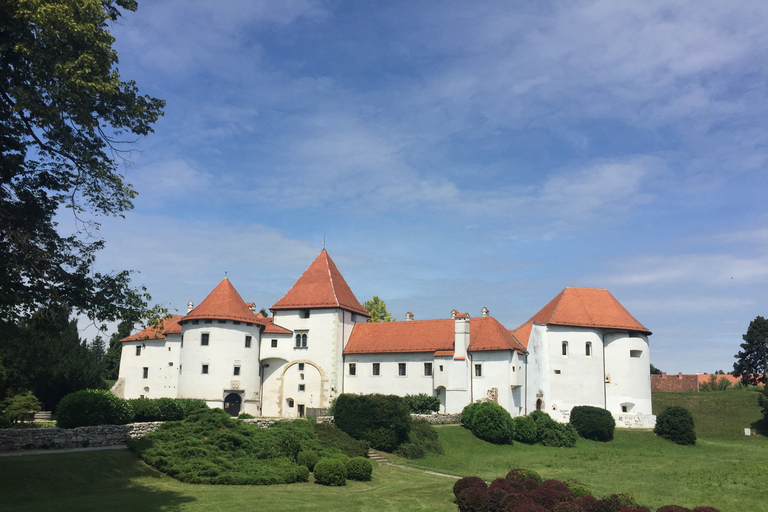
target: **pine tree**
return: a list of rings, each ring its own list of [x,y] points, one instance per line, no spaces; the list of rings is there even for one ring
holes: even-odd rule
[[[750,324],[747,331],[743,336],[744,343],[741,344],[742,351],[738,352],[736,355],[737,360],[734,364],[734,370],[733,375],[741,377],[742,381],[745,385],[765,384],[766,380],[765,376],[768,365],[768,320],[761,316],[757,316]]]

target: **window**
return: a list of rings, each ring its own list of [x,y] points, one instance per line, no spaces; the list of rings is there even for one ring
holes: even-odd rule
[[[233,321],[233,325],[239,325],[242,323],[239,321]]]
[[[295,338],[296,342],[295,348],[306,348],[307,346],[307,334],[305,333],[297,333]]]
[[[554,370],[554,372],[556,375],[560,375],[561,374],[561,370]]]
[[[137,345],[136,347],[136,351],[135,355],[138,356],[142,355],[141,354],[141,345]]]
[[[356,374],[356,363],[349,363],[348,368],[348,372],[350,376],[355,376]]]
[[[148,378],[148,367],[143,367],[143,378],[146,379]]]
[[[209,344],[209,333],[204,333],[202,334],[201,335],[201,345],[206,346],[210,345]]]
[[[642,351],[640,350],[630,350],[630,357],[635,358],[640,358],[642,355]]]
[[[221,324],[225,324],[228,322],[225,320],[218,320],[218,323]]]
[[[182,348],[183,348],[184,342],[184,336],[182,333],[181,337],[181,341],[180,343]]]
[[[272,339],[271,342],[271,346],[272,348],[276,348],[278,345],[278,340],[276,339]]]
[[[628,412],[628,407],[626,405],[622,405],[621,408],[622,408],[622,412],[624,413]]]
[[[592,343],[590,342],[586,342],[585,347],[585,353],[586,357],[592,357]]]
[[[298,389],[300,391],[305,391],[305,384],[299,384]]]
[[[563,340],[561,348],[562,355],[563,357],[567,357],[568,355],[568,342]]]
[[[171,347],[168,347],[168,351],[171,351]]]
[[[309,318],[310,316],[310,310],[308,309],[300,309],[299,312],[299,317],[302,318]]]
[[[379,376],[380,374],[380,363],[372,363],[372,375],[375,376]]]
[[[430,362],[425,362],[424,365],[424,376],[432,376],[432,363]]]
[[[240,371],[241,367],[239,366],[234,366],[234,370],[233,375],[238,376],[240,375]]]
[[[475,364],[474,367],[474,371],[475,377],[482,377],[482,364]]]
[[[202,374],[208,374],[209,372],[209,365],[207,364],[203,364],[202,367]]]
[[[299,374],[300,380],[304,380],[305,378],[305,377],[304,373],[301,373]]]
[[[193,320],[192,323],[193,325],[197,325],[199,324],[199,320]]]
[[[406,363],[398,363],[398,375],[401,376],[406,376]]]
[[[443,365],[439,365],[439,371],[442,372],[443,372]]]
[[[289,398],[288,400],[287,398],[287,404],[289,408],[293,408],[294,406],[294,400]]]
[[[251,348],[252,338],[252,336],[248,335],[246,336],[245,337],[245,348]]]
[[[305,363],[298,363],[298,369],[299,371],[303,371],[305,366]]]
[[[204,324],[212,324],[213,321],[211,320],[204,320]]]

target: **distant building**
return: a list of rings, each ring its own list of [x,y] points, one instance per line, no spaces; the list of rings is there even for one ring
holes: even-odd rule
[[[711,374],[681,374],[683,373],[673,374],[661,373],[661,374],[651,374],[651,391],[670,392],[699,391],[702,384],[710,382]],[[725,379],[732,385],[739,383],[742,379],[729,374],[714,374],[717,380]]]
[[[515,417],[539,408],[560,421],[567,421],[572,406],[590,405],[610,410],[621,426],[653,427],[648,336],[652,333],[633,318],[607,290],[568,287],[519,329],[509,331],[483,307],[478,318],[453,310],[449,319],[416,320],[410,311],[403,322],[373,323],[324,249],[286,294],[270,308],[273,316],[268,318],[254,312],[252,305],[245,302],[226,278],[196,307],[190,302],[186,315],[165,319],[162,329],[149,328],[124,339],[119,379],[112,391],[125,398],[146,397],[199,398],[234,415],[245,412],[255,415],[297,417],[322,413],[339,393],[427,394],[439,397],[442,412],[460,412],[466,404],[478,400],[495,400]]]

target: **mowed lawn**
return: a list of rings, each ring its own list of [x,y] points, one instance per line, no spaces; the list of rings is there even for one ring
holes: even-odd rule
[[[461,426],[437,427],[446,453],[417,461],[393,460],[411,468],[374,464],[373,482],[348,482],[347,487],[331,488],[310,483],[272,486],[211,486],[182,484],[151,469],[126,450],[117,450],[5,457],[0,457],[0,511],[131,510],[229,511],[234,510],[399,511],[457,511],[451,490],[454,480],[413,470],[419,468],[461,476],[477,475],[489,480],[505,475],[511,467],[535,468],[544,478],[577,479],[591,486],[596,496],[624,492],[632,494],[639,503],[654,508],[667,504],[715,506],[724,512],[768,511],[768,438],[761,436],[744,437],[742,429],[761,418],[755,392],[732,391],[712,393],[691,393],[654,395],[655,407],[681,404],[693,411],[699,440],[695,447],[678,446],[657,437],[650,431],[618,430],[612,443],[600,443],[579,439],[575,448],[552,448],[526,445],[496,446],[479,440]]]

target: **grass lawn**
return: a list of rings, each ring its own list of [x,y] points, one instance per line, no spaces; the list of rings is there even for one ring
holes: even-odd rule
[[[327,487],[311,483],[268,486],[220,486],[183,484],[148,467],[126,449],[7,457],[0,458],[0,497],[3,511],[137,511],[203,511],[207,512],[241,510],[359,511],[421,511],[456,512],[452,491],[454,480],[374,463],[373,481],[369,482],[349,481],[346,487]]]

